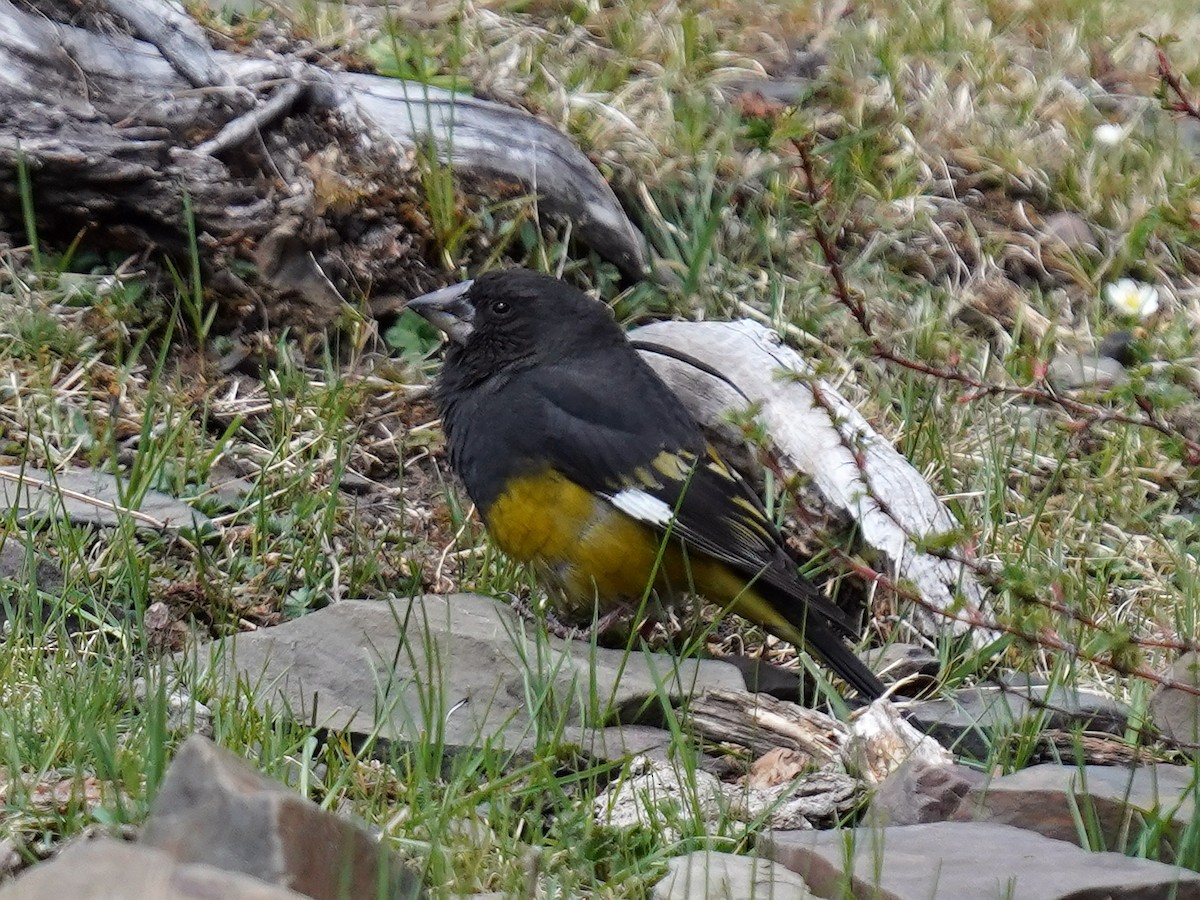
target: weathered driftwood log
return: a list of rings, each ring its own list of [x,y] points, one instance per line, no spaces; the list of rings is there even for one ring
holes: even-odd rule
[[[847,724],[821,712],[763,694],[753,694],[739,691],[709,690],[688,702],[687,720],[698,736],[709,741],[745,747],[758,758],[778,748],[797,751],[807,757],[813,769],[833,768],[851,772],[870,784],[878,784],[908,759],[915,758],[927,763],[942,764],[952,762],[953,756],[929,736],[923,735],[901,717],[898,708],[886,699],[876,701],[856,714]]]
[[[436,89],[368,75],[325,71],[295,59],[264,59],[214,51],[184,12],[160,0],[108,0],[106,6],[154,43],[63,24],[0,0],[0,227],[19,232],[19,167],[29,171],[39,228],[69,237],[85,228],[93,246],[188,250],[190,210],[202,256],[222,294],[261,304],[263,288],[295,303],[301,321],[326,322],[340,311],[342,298],[354,290],[412,295],[435,279],[422,273],[433,254],[427,242],[432,230],[415,155],[428,147],[475,193],[491,198],[529,195],[543,212],[572,220],[575,235],[634,277],[644,270],[643,242],[602,177],[568,138],[524,112]]]
[[[746,748],[757,758],[776,748],[796,750],[811,758],[814,769],[842,759],[842,750],[850,740],[850,726],[823,713],[766,695],[735,691],[709,690],[688,703],[687,720],[698,736],[710,741],[737,745]]]
[[[969,634],[977,647],[996,638],[985,625],[985,593],[969,568],[950,557],[922,550],[920,542],[956,532],[959,527],[925,479],[832,387],[816,377],[810,364],[769,329],[750,320],[731,322],[661,322],[639,328],[630,335],[648,360],[704,425],[724,434],[727,442],[745,443],[742,433],[729,424],[731,415],[753,414],[764,427],[773,457],[788,477],[805,483],[804,499],[825,522],[848,521],[861,544],[889,577],[922,598],[904,618],[926,636]]]

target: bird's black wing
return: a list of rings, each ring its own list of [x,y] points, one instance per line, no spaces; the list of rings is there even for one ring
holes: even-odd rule
[[[708,446],[697,423],[655,373],[631,350],[621,370],[614,370],[611,356],[596,360],[596,365],[543,366],[522,388],[533,393],[545,425],[543,451],[551,464],[574,482],[608,499],[614,506],[663,534],[669,532],[690,546],[731,566],[755,584],[767,585],[805,604],[845,635],[854,634],[854,628],[843,613],[809,583],[799,578],[780,536],[751,487]]]

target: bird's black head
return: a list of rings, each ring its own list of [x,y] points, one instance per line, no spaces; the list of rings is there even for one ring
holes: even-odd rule
[[[444,376],[472,383],[513,368],[570,357],[626,339],[606,307],[573,287],[553,277],[522,269],[489,272],[476,279],[411,300],[407,305],[450,337]]]

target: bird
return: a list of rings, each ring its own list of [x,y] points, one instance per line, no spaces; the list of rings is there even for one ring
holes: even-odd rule
[[[697,421],[637,351],[607,307],[560,279],[525,269],[499,269],[410,300],[407,305],[448,337],[433,396],[443,424],[450,464],[479,513],[492,541],[509,557],[530,565],[561,611],[579,617],[636,607],[652,588],[658,596],[700,595],[813,655],[865,699],[875,700],[885,687],[844,641],[856,633],[847,616],[803,576],[756,492],[710,445]]]

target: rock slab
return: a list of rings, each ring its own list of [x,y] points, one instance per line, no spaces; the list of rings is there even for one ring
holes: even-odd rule
[[[242,874],[222,871],[209,865],[180,863],[162,851],[142,845],[102,839],[78,843],[66,849],[51,861],[33,867],[0,890],[0,900],[161,900],[305,900],[304,895]]]
[[[1118,900],[1200,900],[1200,874],[1162,863],[1110,853],[1095,853],[1024,830],[997,824],[952,822],[906,826],[815,831],[771,832],[760,845],[760,851],[798,873],[818,896],[878,900]]]
[[[1131,768],[1116,766],[1092,766],[1074,767],[1048,763],[1034,766],[990,781],[975,784],[952,818],[967,821],[988,821],[1033,830],[1045,836],[1078,844],[1082,843],[1076,816],[1082,818],[1089,842],[1103,841],[1103,848],[1122,849],[1123,842],[1134,839],[1149,820],[1162,828],[1158,859],[1173,860],[1175,839],[1194,821],[1197,775],[1193,767],[1163,764]]]
[[[933,652],[919,645],[901,642],[892,642],[882,647],[869,649],[861,654],[863,661],[888,685],[903,683],[902,695],[916,696],[936,688],[940,669],[940,661]]]
[[[212,670],[228,689],[239,680],[249,685],[260,708],[287,712],[307,724],[400,741],[439,739],[447,749],[490,746],[511,751],[529,750],[548,736],[558,735],[585,748],[596,743],[594,726],[634,722],[657,711],[659,687],[675,699],[706,688],[740,689],[744,683],[736,668],[716,660],[677,660],[670,655],[608,649],[539,634],[501,602],[477,595],[461,594],[380,601],[343,601],[280,626],[227,638],[218,649]],[[619,748],[624,743],[608,733],[601,745]]]
[[[15,511],[18,520],[45,516],[98,527],[117,527],[128,518],[138,528],[157,530],[199,529],[213,525],[208,517],[184,503],[158,491],[147,490],[130,503],[134,492],[120,479],[99,470],[70,468],[56,473],[23,464],[19,466],[0,466],[0,511]]]
[[[46,621],[52,612],[51,605],[43,601],[42,594],[58,596],[62,593],[64,574],[58,562],[28,546],[27,539],[19,532],[0,536],[0,629],[5,628],[10,620],[26,619],[36,623]],[[76,620],[72,616],[68,621],[74,626]]]
[[[160,850],[178,862],[204,864],[218,870],[241,873],[318,900],[343,900],[346,896],[368,900],[397,900],[422,896],[419,880],[360,826],[320,809],[317,805],[260,774],[241,759],[203,737],[193,736],[181,747],[164,780],[141,838],[143,844]]]
[[[1076,726],[1112,734],[1123,734],[1128,724],[1129,714],[1127,707],[1102,694],[1059,686],[1052,686],[1015,676],[1006,683],[961,689],[944,698],[910,704],[907,715],[910,722],[950,749],[985,761],[996,739],[1017,730],[1023,723],[1038,722],[1042,729],[1070,729]]]
[[[652,900],[755,900],[810,900],[813,896],[802,878],[777,863],[763,858],[713,851],[698,851],[668,860],[668,874],[655,885],[651,893]]]
[[[1179,687],[1159,686],[1152,695],[1150,703],[1151,716],[1155,726],[1170,740],[1195,754],[1200,748],[1200,695],[1192,691],[1200,691],[1200,653],[1192,651],[1184,654],[1178,658],[1166,674],[1169,680],[1194,689],[1190,691]]]
[[[906,761],[875,788],[867,813],[867,821],[873,825],[912,825],[950,820],[955,815],[973,786],[982,782],[986,777],[978,771],[957,763],[930,763],[915,757]]]

